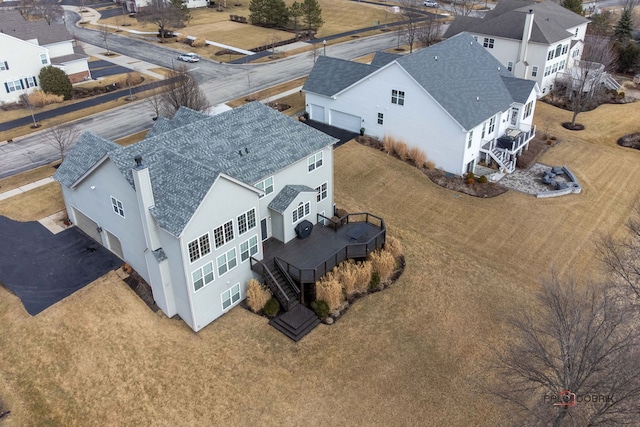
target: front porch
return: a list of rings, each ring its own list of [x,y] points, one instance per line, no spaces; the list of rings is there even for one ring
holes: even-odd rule
[[[536,126],[528,126],[528,129],[514,128],[508,128],[502,136],[487,141],[483,141],[480,151],[481,160],[484,160],[488,166],[492,161],[496,163],[500,169],[508,173],[515,171],[517,156],[521,154],[523,150],[527,149],[529,143],[535,136]]]

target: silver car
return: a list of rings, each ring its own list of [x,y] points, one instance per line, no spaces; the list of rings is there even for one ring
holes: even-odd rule
[[[184,53],[186,54],[181,54],[177,59],[181,61],[192,63],[197,62],[200,60],[200,56],[194,53]]]

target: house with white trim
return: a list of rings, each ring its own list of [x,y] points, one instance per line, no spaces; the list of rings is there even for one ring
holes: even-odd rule
[[[493,10],[487,11],[483,17],[473,17],[457,16],[444,33],[444,38],[449,38],[462,32],[469,33],[504,66],[517,77],[536,81],[541,90],[540,95],[544,95],[552,89],[557,75],[573,65],[574,61],[581,59],[587,27],[589,20],[549,0],[538,2],[529,0],[501,0]]]
[[[478,162],[495,163],[506,172],[514,171],[516,156],[526,149],[536,132],[532,122],[538,91],[536,82],[515,77],[472,36],[466,33],[462,33],[410,55],[376,54],[371,64],[364,64],[323,56],[318,59],[303,88],[306,96],[306,107],[310,119],[356,132],[363,128],[366,134],[379,138],[390,136],[422,150],[437,167],[454,174],[462,174],[474,170]]]
[[[53,23],[49,26],[44,20],[34,21],[26,21],[17,10],[3,10],[0,14],[0,102],[15,102],[19,100],[20,95],[31,92],[35,88],[39,87],[39,74],[42,67],[52,65],[63,70],[69,77],[72,83],[84,80],[91,77],[88,65],[88,57],[81,48],[73,46],[73,39],[64,24]]]
[[[77,227],[132,266],[150,284],[155,302],[168,317],[179,315],[194,331],[198,331],[245,299],[247,280],[261,277],[251,267],[261,263],[264,256],[263,242],[269,239],[285,244],[296,239],[296,228],[301,224],[317,225],[319,219],[333,217],[333,144],[338,140],[256,102],[211,117],[182,107],[171,120],[160,118],[142,141],[126,147],[86,132],[68,154],[54,176],[61,185],[68,216]]]

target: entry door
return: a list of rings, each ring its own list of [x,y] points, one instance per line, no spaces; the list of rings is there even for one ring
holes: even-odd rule
[[[261,220],[261,233],[262,241],[266,240],[268,237],[267,223],[267,219],[265,218]]]
[[[517,123],[517,121],[519,113],[519,109],[517,108],[512,108],[511,119],[511,125],[515,126]]]

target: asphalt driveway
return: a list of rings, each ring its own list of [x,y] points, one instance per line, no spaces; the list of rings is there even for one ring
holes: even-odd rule
[[[54,235],[38,222],[19,222],[0,216],[0,282],[20,298],[27,312],[31,315],[35,315],[68,296],[110,271],[122,265],[123,261],[80,231],[76,226]]]
[[[105,60],[89,61],[88,64],[90,70],[92,78],[96,79],[113,75],[121,74],[125,74],[133,71],[132,69],[121,66],[110,62]]]

